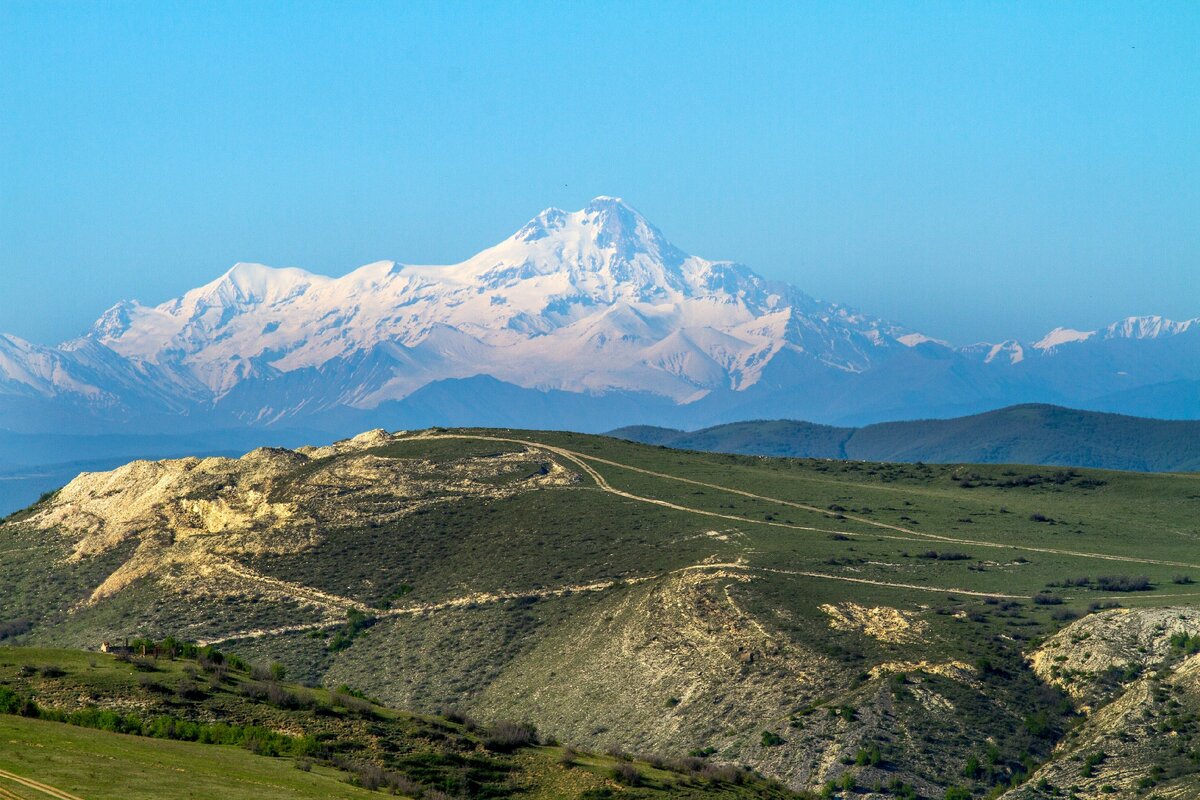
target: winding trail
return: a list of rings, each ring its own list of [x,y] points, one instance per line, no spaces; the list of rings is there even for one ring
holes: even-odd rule
[[[639,495],[613,486],[589,461],[662,479],[691,485],[832,517],[829,510],[806,504],[646,469],[531,440],[483,435],[421,433],[408,440],[449,439],[509,443],[547,452],[572,463],[585,473],[601,491],[623,498],[686,513],[736,522],[808,532],[856,537],[871,536],[898,541],[921,542],[934,541],[982,547],[1112,561],[1200,569],[1200,564],[1081,551],[1002,543],[923,532],[855,515],[841,514],[845,518],[891,533],[868,533],[756,519],[686,506],[661,499]],[[371,609],[360,602],[225,566],[243,579],[269,582],[281,589],[304,589],[305,599],[318,599],[322,605],[353,608],[381,619],[416,615],[528,597],[546,598],[585,592],[601,592],[615,587],[633,585],[662,577],[655,574],[546,588],[471,594],[441,601],[380,611]],[[817,572],[751,566],[743,562],[731,563],[704,563],[682,567],[667,573],[722,568],[808,577],[818,579],[936,593],[1020,600],[1030,600],[1031,596],[878,580]],[[250,629],[199,642],[205,645],[332,628],[343,624],[343,620],[328,618],[322,621],[295,624],[267,629]]]
[[[760,567],[755,571],[771,573],[802,576],[825,579],[829,579],[862,584],[895,588],[900,588],[944,594],[960,594],[970,596],[1020,600],[1028,600],[1033,598],[1029,595],[1020,595],[986,592],[956,588],[946,588],[923,585],[889,582],[870,579],[831,575],[823,573]]]
[[[787,570],[752,566],[743,561],[731,562],[705,562],[677,568],[664,573],[539,589],[471,594],[442,601],[374,612],[374,616],[380,619],[427,614],[453,609],[500,602],[528,597],[549,598],[579,593],[600,592],[617,587],[632,586],[669,575],[685,572],[733,569],[745,571],[805,576],[821,579],[937,593],[1028,600],[1031,596],[978,591],[956,588],[891,582],[814,572]],[[200,646],[224,644],[229,642],[333,628],[343,625],[345,620],[327,619],[322,621],[289,625],[266,629],[250,629],[229,634],[218,638],[197,640]]]
[[[309,604],[342,610],[348,607],[367,613],[371,612],[370,606],[354,599],[322,591],[307,585],[263,575],[231,560],[226,559],[209,566],[209,569],[223,571],[243,580],[269,586],[277,591]]]
[[[528,597],[548,598],[578,593],[599,592],[618,586],[632,585],[654,579],[656,575],[599,581],[586,584],[573,584],[548,588],[471,594],[436,602],[385,610],[375,610],[354,602],[354,608],[363,609],[378,619],[403,616],[413,616],[469,606],[495,603]],[[328,619],[323,621],[290,625],[267,629],[252,629],[234,633],[218,638],[197,641],[200,646],[221,644],[233,641],[331,628],[344,624],[344,620]]]
[[[806,504],[758,494],[738,489],[645,469],[547,444],[522,439],[465,434],[423,434],[411,438],[484,440],[520,444],[554,453],[578,465],[605,491],[625,498],[686,512],[747,523],[850,536],[865,536],[862,532],[827,529],[765,520],[757,520],[688,507],[654,498],[640,496],[615,488],[595,469],[583,460],[590,461],[666,480],[692,485],[819,514],[826,517],[834,516],[829,510]],[[906,535],[882,537],[910,541],[932,541],[1121,562],[1200,569],[1200,564],[1195,563],[1004,543],[927,533],[854,515],[842,514],[844,518],[870,526],[897,532]]]
[[[84,800],[79,797],[38,781],[26,778],[6,770],[0,769],[0,779],[5,779],[55,798],[59,800]],[[8,795],[15,797],[20,797],[5,790]]]

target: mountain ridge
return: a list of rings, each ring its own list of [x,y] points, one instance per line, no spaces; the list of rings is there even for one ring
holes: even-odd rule
[[[750,420],[688,431],[650,426],[633,426],[611,430],[608,435],[642,443],[691,450],[783,457],[823,458],[894,462],[963,463],[1004,463],[1159,472],[1200,470],[1200,422],[1149,419],[1116,414],[1083,411],[1042,404],[1022,404],[962,418],[897,421],[858,427],[838,427],[791,420]]]
[[[640,213],[619,198],[599,197],[577,212],[546,208],[505,240],[455,265],[439,266],[374,261],[340,277],[238,262],[215,280],[153,307],[124,299],[106,310],[86,334],[51,348],[0,335],[0,415],[13,430],[31,430],[39,416],[71,418],[82,431],[108,432],[131,428],[329,426],[328,420],[401,402],[428,385],[485,375],[528,392],[561,392],[612,399],[643,392],[663,399],[674,408],[660,419],[628,418],[627,423],[713,424],[753,415],[804,417],[826,423],[873,422],[891,418],[934,416],[1024,402],[1111,406],[1126,413],[1145,406],[1195,418],[1187,382],[1200,380],[1200,319],[1176,322],[1155,316],[1129,317],[1092,332],[1058,328],[1033,344],[1012,340],[955,347],[939,339],[840,304],[817,300],[793,285],[766,279],[744,265],[686,254]],[[583,417],[573,428],[603,430],[594,420]],[[471,418],[453,418],[445,424],[474,424]],[[359,425],[330,431],[343,435]]]

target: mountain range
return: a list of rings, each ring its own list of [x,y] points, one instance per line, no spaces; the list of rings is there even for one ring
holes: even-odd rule
[[[793,286],[765,279],[743,265],[688,255],[670,243],[654,225],[620,199],[600,196],[579,212],[546,209],[504,241],[455,266],[418,266],[381,260],[334,279],[297,269],[238,264],[214,281],[154,307],[123,300],[104,312],[86,334],[51,348],[0,335],[0,428],[23,433],[145,433],[274,428],[343,433],[372,425],[501,424],[597,431],[634,423],[698,426],[756,417],[790,417],[846,426],[900,418],[953,416],[1020,402],[1042,402],[1168,418],[1200,417],[1200,318],[1178,322],[1156,317],[1131,317],[1095,331],[1058,328],[1036,342],[980,343],[962,347],[842,305],[816,300]]]
[[[858,427],[838,427],[793,420],[764,420],[729,423],[689,432],[653,426],[631,426],[611,431],[612,436],[642,443],[691,450],[780,457],[819,458],[893,462],[1029,464],[1143,471],[1200,471],[1200,422],[1187,420],[1159,420],[1069,409],[1049,405],[1027,404],[954,419],[897,421]]]

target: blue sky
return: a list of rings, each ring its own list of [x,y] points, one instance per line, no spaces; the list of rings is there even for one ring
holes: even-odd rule
[[[48,343],[79,333],[110,303],[128,296],[155,303],[212,279],[238,259],[338,274],[375,259],[451,264],[503,238],[545,206],[579,208],[596,194],[622,195],[689,253],[741,261],[767,275],[955,341],[1037,336],[1056,324],[1090,328],[1129,314],[1200,315],[1200,3],[1179,3],[352,3],[7,3],[0,12],[0,330]]]

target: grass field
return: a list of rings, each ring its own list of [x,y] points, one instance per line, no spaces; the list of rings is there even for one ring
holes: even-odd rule
[[[693,453],[567,433],[437,429],[305,462],[262,487],[272,502],[293,502],[317,521],[309,528],[264,530],[273,540],[295,536],[295,547],[232,547],[222,533],[167,540],[128,538],[88,559],[66,559],[64,541],[17,522],[5,527],[0,571],[19,591],[0,599],[3,618],[27,617],[34,626],[17,641],[92,646],[100,639],[142,634],[210,640],[260,663],[280,661],[302,681],[359,686],[392,706],[431,712],[455,706],[483,718],[529,719],[565,742],[681,756],[693,750],[748,763],[802,787],[852,772],[867,787],[899,779],[928,790],[953,783],[987,731],[996,766],[972,785],[977,794],[1017,780],[1051,752],[1078,712],[1031,674],[1026,659],[1044,638],[1098,607],[1189,606],[1200,595],[1200,476],[995,465],[882,464]],[[153,552],[162,567],[99,603],[79,602],[136,551],[140,559]],[[338,475],[386,464],[390,480],[424,487],[398,500]],[[203,549],[225,571],[187,572],[189,560]],[[537,482],[555,464],[578,475],[572,481]],[[874,747],[882,761],[854,763]],[[213,498],[237,482],[224,477]]]
[[[260,798],[267,800],[298,798],[364,798],[375,794],[347,784],[342,776],[319,765],[306,772],[297,769],[293,759],[265,758],[235,747],[149,739],[12,716],[0,716],[0,769],[93,800],[157,800],[168,797],[204,799],[226,797]],[[19,797],[33,800],[50,796],[7,779],[0,772],[0,786]]]
[[[376,789],[420,799],[529,797],[534,800],[619,791],[627,798],[688,798],[721,800],[751,797],[787,799],[798,796],[747,772],[700,774],[703,763],[683,768],[645,757],[637,759],[579,751],[529,735],[514,744],[496,744],[499,735],[469,719],[416,715],[380,706],[345,687],[330,691],[277,681],[267,670],[240,666],[205,651],[196,657],[125,657],[51,648],[7,647],[0,649],[0,797],[182,798],[366,797]],[[272,745],[261,738],[235,746],[217,744],[193,727],[199,723],[216,732],[249,727],[281,738]],[[618,766],[636,776],[636,784],[613,779]],[[14,697],[37,701],[34,711],[11,701]],[[295,751],[278,756],[268,749]]]

